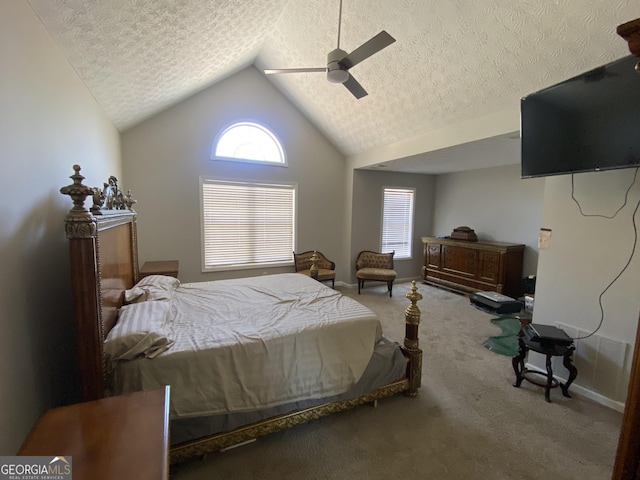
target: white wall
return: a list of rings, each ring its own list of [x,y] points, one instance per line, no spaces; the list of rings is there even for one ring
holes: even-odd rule
[[[635,255],[628,267],[602,297],[604,320],[597,335],[630,344],[625,361],[621,389],[603,379],[617,374],[613,366],[602,373],[604,378],[587,377],[586,372],[593,368],[595,353],[591,341],[584,342],[578,350],[578,384],[585,385],[614,400],[624,402],[640,308],[640,261],[633,215],[637,224],[640,220],[636,210],[640,199],[640,178],[630,191],[627,205],[612,219],[583,216],[571,195],[571,175],[546,178],[542,227],[551,229],[550,249],[540,251],[534,313],[534,322],[552,324],[558,321],[591,333],[598,327],[601,315],[598,297],[622,271],[635,248]],[[584,214],[612,216],[625,202],[625,193],[633,180],[634,169],[575,175],[575,197],[581,206]],[[585,362],[581,378],[580,361]],[[601,368],[606,359],[600,358]]]
[[[71,310],[68,244],[64,232],[64,216],[73,203],[59,192],[60,187],[71,183],[72,167],[76,163],[82,166],[88,185],[101,185],[110,174],[120,175],[119,144],[118,133],[91,96],[43,27],[25,0],[13,0],[0,2],[0,157],[3,169],[0,178],[0,367],[0,455],[14,455],[35,420],[45,409],[78,400],[75,367],[75,341]]]
[[[250,67],[170,108],[122,134],[122,152],[128,185],[138,202],[134,207],[139,214],[139,249],[141,262],[149,260],[176,259],[180,262],[179,278],[183,281],[202,281],[264,273],[266,269],[208,273],[201,273],[201,244],[199,176],[272,181],[296,182],[298,186],[298,228],[297,251],[318,249],[336,263],[338,282],[348,270],[343,251],[345,203],[344,158],[304,116],[254,67]],[[211,161],[210,156],[213,143],[219,133],[229,125],[242,120],[258,121],[272,130],[283,144],[288,160],[288,168],[243,163]],[[292,266],[268,271],[294,271]]]
[[[538,256],[537,240],[542,218],[544,179],[520,179],[520,164],[513,165],[440,175],[436,177],[435,211],[434,215],[433,230],[424,234],[428,236],[450,235],[454,228],[464,225],[474,229],[479,239],[522,244],[526,244],[523,266],[523,276],[536,273]]]

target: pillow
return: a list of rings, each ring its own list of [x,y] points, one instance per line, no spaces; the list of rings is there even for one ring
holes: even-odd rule
[[[174,290],[173,289],[180,285],[180,281],[174,277],[162,275],[149,275],[140,279],[136,285],[137,286],[152,286]]]
[[[148,294],[146,289],[138,287],[132,287],[134,288],[125,291],[124,303],[129,304],[148,300]]]
[[[129,304],[153,300],[161,300],[170,301],[172,298],[173,290],[165,288],[152,286],[142,286],[140,287],[136,285],[131,289],[125,291],[124,303]]]
[[[149,358],[153,358],[165,351],[173,344],[173,340],[169,338],[167,323],[171,306],[171,302],[161,301],[148,301],[124,306],[120,308],[116,324],[107,337],[104,344],[105,353],[109,362],[115,362],[123,360],[130,360],[142,356]]]
[[[124,302],[127,304],[147,301],[150,300],[171,300],[173,291],[180,285],[180,281],[175,277],[160,275],[150,275],[140,279],[136,285],[131,289],[125,291],[125,297]]]

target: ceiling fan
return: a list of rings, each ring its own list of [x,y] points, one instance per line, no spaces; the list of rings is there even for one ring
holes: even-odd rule
[[[345,50],[340,49],[340,34],[342,11],[342,0],[340,0],[340,6],[338,28],[338,40],[336,49],[327,54],[327,67],[310,68],[268,69],[263,70],[265,74],[300,73],[311,72],[325,72],[329,82],[334,83],[341,83],[358,99],[368,95],[366,91],[350,73],[349,69],[393,43],[396,40],[384,30],[348,54]]]

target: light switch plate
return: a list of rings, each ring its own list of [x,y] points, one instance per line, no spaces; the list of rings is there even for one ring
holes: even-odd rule
[[[543,228],[541,228],[539,234],[538,244],[538,248],[541,250],[549,249],[550,247],[551,229]]]

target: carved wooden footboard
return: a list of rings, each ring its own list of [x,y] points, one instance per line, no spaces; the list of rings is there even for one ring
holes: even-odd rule
[[[118,310],[123,304],[125,290],[129,289],[138,281],[137,214],[132,208],[135,201],[129,192],[123,195],[114,176],[101,188],[84,186],[80,166],[74,165],[73,184],[61,188],[61,193],[71,197],[74,205],[65,218],[67,236],[69,240],[74,314],[77,333],[77,357],[83,401],[95,400],[108,395],[104,340],[117,321]],[[421,313],[415,302],[422,298],[414,281],[410,292],[406,296],[411,301],[405,312],[405,340],[401,350],[407,361],[406,375],[400,379],[357,398],[328,403],[283,414],[229,431],[176,445],[171,448],[171,462],[175,463],[196,455],[214,451],[315,419],[402,392],[409,396],[416,396],[421,383],[422,351],[419,347],[418,333]],[[84,207],[87,196],[93,199],[91,212]]]
[[[411,302],[405,311],[406,334],[402,350],[407,360],[407,368],[405,377],[375,390],[365,395],[352,399],[328,403],[287,413],[229,431],[172,446],[170,454],[170,463],[177,463],[192,457],[215,451],[326,416],[403,392],[408,396],[416,396],[421,383],[422,350],[418,347],[418,330],[420,319],[420,311],[415,303],[423,297],[418,291],[414,280],[410,292],[405,295]]]

